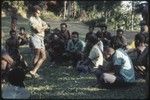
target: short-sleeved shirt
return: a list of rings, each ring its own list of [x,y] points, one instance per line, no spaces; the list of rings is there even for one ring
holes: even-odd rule
[[[67,49],[68,51],[73,52],[83,52],[84,48],[84,45],[82,41],[80,40],[78,40],[75,44],[72,40],[71,38],[68,42]]]
[[[90,51],[89,56],[89,57],[95,66],[95,68],[98,68],[99,65],[103,65],[103,56],[102,52],[97,44],[95,44]]]
[[[44,38],[45,34],[44,31],[40,33],[38,33],[36,29],[40,28],[44,26],[47,26],[46,22],[45,22],[39,17],[37,17],[31,16],[29,20],[30,22],[30,24],[29,24],[31,28],[32,35],[36,35],[35,34]]]
[[[113,65],[116,66],[114,65],[119,65],[121,67],[120,70],[119,74],[123,77],[124,81],[129,82],[133,82],[135,79],[135,77],[133,65],[131,61],[131,60],[127,54],[123,49],[119,48],[119,50],[118,48],[113,56]]]

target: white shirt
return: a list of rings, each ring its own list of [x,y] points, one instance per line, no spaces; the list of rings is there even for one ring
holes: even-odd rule
[[[39,17],[37,17],[31,16],[29,20],[30,22],[30,24],[29,25],[35,29],[39,29],[43,27],[44,25],[44,27],[48,27],[46,23],[47,22],[45,22]],[[35,32],[31,30],[34,36],[36,34],[39,36],[40,36],[44,37],[45,35],[44,31],[40,33],[36,33]]]
[[[95,44],[92,48],[89,54],[89,57],[94,64],[96,69],[97,67],[98,69],[99,65],[103,65],[103,55],[98,45],[99,44]]]
[[[120,65],[121,66],[120,73],[123,77],[125,81],[129,82],[130,81],[134,81],[135,79],[134,69],[133,66],[132,62],[130,58],[127,54],[123,49],[119,48],[119,50],[118,48],[113,56],[113,64],[116,65]]]

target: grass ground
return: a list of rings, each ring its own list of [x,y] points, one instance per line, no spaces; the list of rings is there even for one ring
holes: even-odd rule
[[[136,85],[129,88],[109,89],[97,88],[89,87],[95,82],[95,78],[94,75],[90,74],[89,75],[79,76],[77,72],[70,66],[64,64],[59,66],[53,67],[49,67],[50,63],[49,58],[49,56],[38,73],[41,75],[41,78],[35,79],[27,78],[25,81],[26,88],[31,92],[31,99],[35,99],[52,98],[75,99],[143,99],[147,98],[148,91],[148,86],[145,81],[141,81],[136,84]],[[77,31],[82,34],[80,34],[80,38],[84,40],[85,34],[87,31],[88,27],[82,24],[78,23],[69,23],[68,21],[69,29],[72,31]],[[6,18],[1,18],[2,24],[1,28],[5,34],[3,39],[4,41],[8,38],[8,33],[10,29],[10,18],[8,17],[4,17]],[[32,55],[28,46],[24,46],[20,48],[20,49],[23,56],[29,64],[30,65],[31,65]],[[26,19],[20,18],[18,20],[18,26],[24,26],[29,33],[28,21]],[[50,25],[54,28],[59,27],[60,22],[52,22],[51,20]],[[132,34],[128,32],[125,36],[132,41],[134,34]]]

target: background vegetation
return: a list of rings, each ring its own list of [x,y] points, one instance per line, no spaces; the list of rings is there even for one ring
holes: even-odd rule
[[[17,8],[19,14],[25,18],[27,18],[30,14],[34,5],[39,5],[42,9],[42,18],[46,19],[55,20],[70,20],[82,22],[86,23],[87,25],[91,24],[91,23],[96,25],[97,26],[102,23],[106,23],[111,29],[117,29],[118,27],[122,27],[126,30],[137,30],[139,29],[140,15],[135,13],[135,9],[136,9],[138,4],[140,4],[140,1],[125,1],[129,3],[125,3],[122,1],[62,1],[64,0],[56,1],[50,1],[52,0],[42,1],[29,0],[21,1],[12,1],[6,0],[8,1],[2,1],[2,9],[4,12],[9,11],[11,7],[13,7]]]

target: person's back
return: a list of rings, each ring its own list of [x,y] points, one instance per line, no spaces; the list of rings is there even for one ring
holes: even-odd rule
[[[89,56],[89,57],[95,66],[96,69],[97,67],[98,69],[99,65],[103,65],[103,56],[102,52],[99,47],[98,44],[95,44],[90,51]]]

